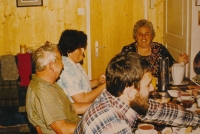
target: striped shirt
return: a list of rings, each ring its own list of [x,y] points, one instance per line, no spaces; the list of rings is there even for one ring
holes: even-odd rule
[[[54,122],[60,120],[64,120],[69,123],[78,123],[80,119],[76,113],[76,112],[72,104],[68,98],[58,84],[54,83],[55,84],[52,84],[40,78],[35,75],[32,75],[32,79],[29,85],[26,98],[26,106],[28,118],[31,124],[35,126],[40,126],[41,129],[44,134],[55,134],[55,131],[49,126]]]

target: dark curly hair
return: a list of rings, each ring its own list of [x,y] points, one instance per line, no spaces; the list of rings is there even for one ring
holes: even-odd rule
[[[68,57],[68,53],[74,52],[75,50],[79,48],[83,48],[86,49],[87,45],[87,35],[82,31],[68,29],[64,31],[63,31],[60,37],[60,39],[58,45],[60,51],[62,55]]]

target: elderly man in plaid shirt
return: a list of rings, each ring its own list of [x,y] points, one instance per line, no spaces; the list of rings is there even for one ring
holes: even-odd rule
[[[133,129],[136,124],[136,121],[139,119],[143,121],[150,121],[156,123],[162,123],[170,125],[178,126],[182,126],[184,127],[189,126],[198,127],[200,123],[200,117],[197,113],[185,110],[182,106],[174,104],[167,103],[163,103],[155,102],[154,100],[148,99],[149,93],[154,90],[152,83],[152,75],[150,69],[150,64],[145,60],[135,53],[131,52],[122,52],[114,57],[110,62],[107,67],[106,72],[106,81],[107,91],[102,92],[102,93],[94,102],[86,112],[77,126],[75,130],[75,134],[93,134],[91,133],[100,134],[112,134],[116,133],[121,134],[127,134],[134,133]]]

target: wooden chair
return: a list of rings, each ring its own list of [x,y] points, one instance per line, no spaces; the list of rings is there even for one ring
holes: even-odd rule
[[[39,126],[36,126],[36,131],[37,129],[38,134],[43,134]]]

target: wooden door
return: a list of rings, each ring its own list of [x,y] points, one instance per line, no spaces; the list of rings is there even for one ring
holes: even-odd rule
[[[164,15],[164,21],[163,19],[164,25],[163,33],[164,37],[164,44],[167,48],[174,58],[176,61],[178,58],[178,54],[186,52],[187,54],[189,51],[188,43],[189,37],[188,39],[189,29],[189,20],[188,22],[189,16],[189,1],[187,0],[164,0],[164,5],[163,9]],[[188,68],[187,66],[186,72],[186,76],[188,76]]]
[[[105,72],[108,63],[111,59],[113,57],[118,53],[121,52],[123,46],[129,44],[134,41],[133,40],[132,35],[133,37],[133,26],[136,21],[140,19],[144,18],[144,3],[139,0],[126,0],[126,2],[123,0],[91,0],[90,7],[91,28],[91,60],[92,78],[96,78],[100,75],[98,74]],[[95,50],[95,42],[98,43],[98,56],[96,55]]]

